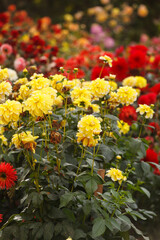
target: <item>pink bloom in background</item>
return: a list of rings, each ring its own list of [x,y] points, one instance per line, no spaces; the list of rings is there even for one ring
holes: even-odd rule
[[[14,67],[17,72],[18,70],[18,72],[23,70],[26,66],[26,62],[24,58],[20,57],[16,59],[15,59],[14,63]]]
[[[3,65],[6,59],[6,56],[4,54],[0,54],[0,65]]]
[[[5,43],[1,45],[0,50],[0,51],[2,54],[10,56],[12,54],[13,50],[12,46],[9,44]]]
[[[115,40],[114,39],[110,37],[106,37],[104,40],[104,46],[109,49],[109,48],[113,48],[115,45]]]

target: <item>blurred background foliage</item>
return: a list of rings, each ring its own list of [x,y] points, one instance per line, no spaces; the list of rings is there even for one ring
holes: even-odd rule
[[[52,18],[53,23],[62,23],[64,14],[68,13],[73,14],[78,11],[82,11],[87,14],[87,9],[96,6],[104,6],[101,0],[79,0],[81,1],[73,0],[0,0],[0,8],[1,12],[5,11],[10,4],[15,4],[18,10],[22,9],[27,11],[32,18],[37,19],[41,17],[48,16]],[[142,32],[145,33],[151,37],[159,35],[160,31],[160,19],[159,15],[160,9],[160,1],[150,0],[110,0],[110,3],[115,7],[119,7],[123,4],[126,3],[131,6],[137,6],[135,5],[145,4],[148,9],[149,13],[145,18],[143,17],[136,16],[136,19],[130,24],[129,38],[133,40],[139,40],[139,37]],[[93,22],[93,18],[86,17],[83,20],[89,29],[91,23]]]

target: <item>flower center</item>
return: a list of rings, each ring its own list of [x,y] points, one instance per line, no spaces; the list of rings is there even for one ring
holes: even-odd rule
[[[2,172],[1,174],[0,172],[0,178],[2,179],[6,179],[7,178],[6,173]]]

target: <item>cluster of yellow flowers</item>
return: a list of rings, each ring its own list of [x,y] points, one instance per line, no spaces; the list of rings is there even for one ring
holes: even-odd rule
[[[78,126],[77,141],[78,143],[82,142],[83,146],[87,146],[89,147],[96,146],[98,142],[99,138],[100,139],[99,135],[102,130],[101,131],[101,127],[99,119],[95,117],[92,115],[89,115],[82,117],[80,121],[78,122]]]
[[[143,88],[147,86],[147,81],[144,77],[140,76],[137,76],[133,77],[135,76],[131,76],[126,78],[122,81],[122,85],[125,86],[135,87],[139,88]]]
[[[141,116],[142,114],[143,116],[144,114],[146,119],[150,118],[154,118],[153,117],[154,112],[152,108],[154,105],[149,106],[145,104],[140,104],[138,108],[137,107],[136,112],[139,112]]]
[[[127,180],[126,176],[124,176],[121,170],[114,168],[109,168],[111,169],[107,171],[106,176],[110,177],[112,180],[113,181],[118,181],[121,185],[122,181],[126,181]]]

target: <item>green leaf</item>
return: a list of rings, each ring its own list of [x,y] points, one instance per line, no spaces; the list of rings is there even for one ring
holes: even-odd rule
[[[86,184],[85,187],[86,192],[90,195],[91,195],[96,191],[98,186],[96,182],[92,177]]]
[[[67,206],[70,201],[72,201],[72,200],[74,196],[74,194],[70,192],[66,192],[65,194],[60,197],[60,208]]]
[[[65,215],[71,222],[75,222],[75,217],[73,211],[69,209],[65,208],[62,210]]]
[[[107,114],[103,116],[112,120],[117,121],[119,120],[119,118],[115,116],[110,114]]]
[[[140,187],[141,190],[145,193],[148,198],[150,198],[150,193],[146,188]]]
[[[94,224],[92,228],[92,237],[95,238],[101,236],[105,231],[106,230],[105,221],[104,219],[99,217],[100,218],[96,218],[94,222]]]
[[[44,240],[51,240],[53,236],[54,230],[54,224],[51,222],[49,222],[45,224],[43,236],[44,238]]]
[[[114,154],[113,150],[104,144],[101,144],[99,148],[99,153],[103,155],[104,157],[104,161],[107,162],[113,159],[114,155]]]
[[[86,233],[83,233],[85,232],[80,229],[76,229],[74,233],[74,239],[77,240],[81,238],[86,238]]]
[[[145,173],[149,173],[151,170],[151,168],[149,164],[143,161],[141,161],[141,166],[144,172]]]
[[[149,240],[149,238],[143,235],[143,234],[140,230],[135,227],[136,226],[132,224],[132,227],[137,234],[142,236],[144,239],[145,240]]]
[[[121,227],[119,222],[117,221],[116,220],[116,219],[112,217],[112,218],[109,219],[109,220],[114,228],[116,228],[119,232],[121,229]]]

